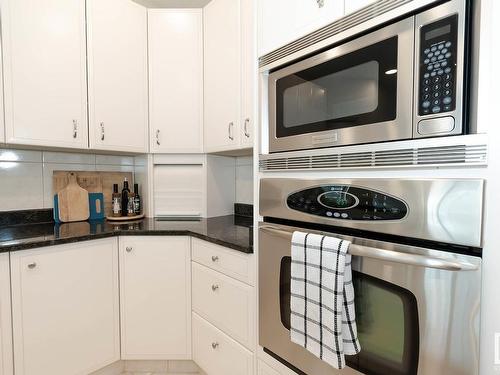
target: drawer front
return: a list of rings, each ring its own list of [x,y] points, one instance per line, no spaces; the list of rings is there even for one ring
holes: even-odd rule
[[[254,278],[253,255],[251,254],[246,254],[204,241],[197,239],[193,239],[192,246],[192,259],[197,262],[217,271],[221,272],[227,275],[254,286],[255,276]]]
[[[254,288],[240,282],[196,263],[192,263],[192,305],[195,312],[244,345],[253,350],[254,334]]]
[[[193,337],[193,360],[205,371],[207,375],[253,375],[253,357],[252,353],[195,313],[193,313],[192,321]]]

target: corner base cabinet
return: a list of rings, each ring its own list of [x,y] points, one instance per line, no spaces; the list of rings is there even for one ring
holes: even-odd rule
[[[12,350],[12,333],[11,318],[10,283],[9,256],[8,252],[0,255],[0,375],[13,375]]]
[[[120,359],[119,330],[118,253],[116,238],[48,247],[11,253],[12,312],[13,320],[14,362],[16,375],[86,375]]]
[[[190,237],[125,236],[120,238],[120,249],[119,254],[120,264],[121,326],[121,346],[122,360],[178,360],[191,359],[191,286]]]

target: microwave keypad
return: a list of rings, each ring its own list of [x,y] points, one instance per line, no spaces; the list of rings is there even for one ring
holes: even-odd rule
[[[300,191],[289,195],[287,199],[287,204],[290,209],[309,214],[333,219],[344,220],[370,221],[393,220],[400,220],[406,217],[408,210],[407,206],[404,201],[383,193],[367,189],[344,185],[326,185]]]
[[[420,67],[420,83],[419,116],[449,112],[455,110],[456,104],[456,98],[455,85],[456,81],[457,47],[457,23],[458,19],[456,15],[421,28]]]

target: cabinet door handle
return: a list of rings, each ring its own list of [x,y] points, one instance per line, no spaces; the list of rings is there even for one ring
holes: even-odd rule
[[[228,126],[228,136],[230,140],[234,140],[233,130],[234,124],[233,122],[230,122]]]
[[[26,266],[30,269],[32,269],[36,268],[37,264],[36,262],[31,262],[33,263],[30,263]]]
[[[78,124],[77,120],[74,119],[73,122],[73,137],[75,140],[78,136]]]
[[[126,247],[126,251],[130,253],[133,249],[132,247]]]
[[[318,7],[321,8],[324,6],[325,0],[316,0]]]
[[[212,261],[212,262],[216,262],[220,259],[219,258],[218,256],[213,256],[211,257]]]
[[[248,118],[246,118],[244,122],[244,133],[247,138],[250,138],[250,134],[248,130],[248,126],[250,122],[250,119]]]
[[[102,122],[100,123],[101,131],[101,140],[104,141],[105,137],[105,133],[104,122]]]
[[[156,131],[156,143],[159,147],[160,143],[160,137],[159,139],[160,134],[160,130],[158,128]]]
[[[214,292],[218,290],[219,289],[219,285],[215,284],[213,284],[212,287],[212,291]]]
[[[219,343],[215,342],[214,341],[211,345],[214,350],[218,348],[219,347]]]

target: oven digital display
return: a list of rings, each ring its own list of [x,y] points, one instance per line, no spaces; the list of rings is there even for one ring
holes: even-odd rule
[[[346,192],[336,191],[330,191],[332,192],[327,192],[319,196],[318,201],[327,208],[344,209],[351,208],[357,204],[357,199],[353,195]]]

